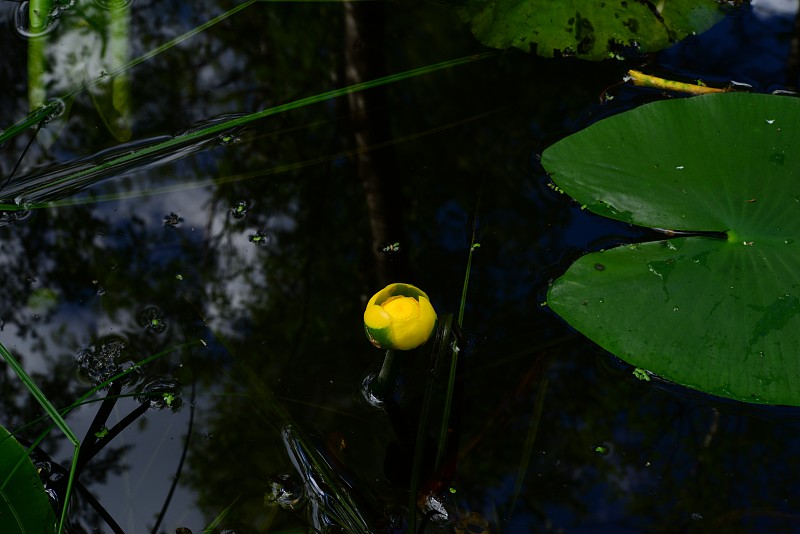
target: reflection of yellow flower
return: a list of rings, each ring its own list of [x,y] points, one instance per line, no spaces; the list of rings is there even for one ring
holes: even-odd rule
[[[411,350],[425,343],[433,333],[437,317],[427,295],[411,284],[395,283],[388,286],[374,295],[370,300],[364,313],[365,332],[372,344],[381,349]]]

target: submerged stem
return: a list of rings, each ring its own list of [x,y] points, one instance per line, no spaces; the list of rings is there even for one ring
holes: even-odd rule
[[[395,350],[391,349],[387,349],[381,369],[372,382],[369,387],[371,395],[375,398],[383,402],[392,394],[394,388],[396,375],[396,367],[394,363]]]

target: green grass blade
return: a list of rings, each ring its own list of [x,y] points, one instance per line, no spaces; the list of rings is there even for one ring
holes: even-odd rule
[[[124,199],[140,198],[182,191],[262,178],[272,175],[295,171],[304,168],[354,156],[361,153],[368,152],[411,141],[430,135],[438,134],[447,129],[454,128],[485,117],[503,108],[477,114],[420,132],[414,133],[371,145],[308,159],[298,162],[289,163],[242,173],[199,180],[182,182],[139,190],[84,197],[73,197],[61,198],[66,195],[75,194],[78,187],[91,185],[108,177],[120,175],[126,171],[126,167],[108,169],[101,175],[94,175],[91,179],[81,180],[79,184],[74,183],[57,191],[43,190],[40,197],[28,197],[24,206],[0,203],[0,210],[14,211],[22,209],[42,209],[54,207],[84,205]],[[155,166],[158,162],[153,159],[163,158],[164,162],[172,160],[169,153],[151,155],[147,161],[138,162],[139,165]],[[12,184],[5,189],[9,198],[25,188],[25,184]],[[201,142],[194,145],[190,150],[201,150],[205,145]],[[55,174],[65,174],[62,166]],[[45,177],[41,175],[35,179],[45,182]],[[121,149],[127,150],[129,145],[120,145]],[[146,142],[139,141],[139,146],[145,146]],[[54,196],[56,200],[46,200]],[[188,153],[184,148],[181,153]]]
[[[472,234],[465,275],[463,284],[457,323],[459,327],[463,326],[463,322],[470,275],[471,273],[471,265],[474,252],[480,247],[480,243],[476,242],[476,238],[475,227],[473,226]]]
[[[450,342],[452,331],[453,314],[449,313],[441,318],[436,339],[431,350],[431,371],[428,375],[418,424],[410,482],[409,519],[409,525],[408,532],[416,532],[417,506],[417,500],[422,467],[425,461],[425,446],[428,434],[428,425],[431,417],[434,397],[437,383],[436,372],[440,362],[451,353]],[[443,426],[447,426],[447,422],[443,422]]]
[[[11,368],[19,378],[27,390],[36,400],[56,425],[74,445],[78,445],[79,441],[64,419],[61,414],[53,405],[32,379],[25,371],[18,362],[4,346],[0,342],[0,356]]]
[[[451,427],[450,423],[458,364],[459,354],[460,350],[456,344],[457,338],[454,336],[452,343],[449,347],[444,347],[450,349],[450,363],[448,377],[447,388],[444,401],[442,420],[439,431],[439,438],[437,444],[437,452],[434,465],[437,472],[441,467],[446,453]]]
[[[29,375],[25,371],[18,362],[4,346],[0,342],[0,356],[11,368],[19,378],[25,387],[45,411],[55,424],[69,440],[74,445],[74,451],[70,473],[68,481],[67,490],[64,496],[64,506],[59,524],[58,533],[62,532],[66,518],[67,504],[71,495],[74,479],[74,469],[80,448],[80,443],[77,437],[68,425],[60,413],[51,403]]]
[[[460,348],[457,344],[458,340],[458,336],[456,336],[451,347],[451,358],[441,426],[440,427],[437,454],[434,466],[437,470],[441,467],[446,451],[450,425],[450,419],[452,411],[453,399],[457,374]],[[474,221],[472,229],[471,241],[470,246],[460,301],[457,325],[459,328],[463,325],[463,321],[471,271],[471,265],[474,252],[481,246],[476,240],[476,229],[477,225]]]
[[[173,153],[194,143],[202,142],[223,133],[229,132],[258,120],[314,104],[323,102],[358,92],[427,74],[440,70],[471,63],[477,60],[495,56],[497,52],[486,52],[481,54],[467,56],[417,68],[321,93],[291,102],[224,121],[177,136],[156,144],[129,151],[100,164],[74,172],[48,182],[39,184],[24,191],[21,197],[30,197],[41,191],[80,181],[111,169],[117,170],[155,153],[169,152]],[[3,209],[30,209],[23,201],[20,206],[5,205]]]
[[[235,505],[239,498],[238,495],[234,501],[219,513],[206,527],[203,531],[203,534],[213,534],[218,526],[222,523],[229,513],[232,507]]]

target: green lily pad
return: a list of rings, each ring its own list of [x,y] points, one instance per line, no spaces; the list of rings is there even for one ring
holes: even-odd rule
[[[3,533],[16,534],[53,533],[55,529],[55,514],[48,500],[36,469],[22,446],[6,429],[0,426],[0,521]]]
[[[541,160],[557,186],[593,212],[637,225],[696,232],[720,232],[720,237],[696,235],[634,245],[588,254],[576,261],[549,289],[548,304],[572,326],[621,359],[669,380],[716,395],[753,402],[800,406],[800,165],[800,101],[793,98],[754,94],[716,94],[649,104],[599,122],[547,148]]]
[[[624,48],[633,47],[642,52],[653,52],[664,48],[689,35],[705,31],[724,16],[718,0],[671,0],[667,2],[653,2],[630,0],[465,0],[457,9],[460,16],[470,27],[477,39],[487,46],[503,49],[513,47],[547,57],[571,55],[590,60],[600,60],[613,57]]]

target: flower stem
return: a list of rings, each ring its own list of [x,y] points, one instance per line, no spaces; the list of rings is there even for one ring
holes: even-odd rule
[[[374,380],[371,387],[372,393],[379,400],[384,401],[390,396],[395,385],[396,370],[393,364],[395,352],[393,349],[388,349],[387,351],[380,371]]]

